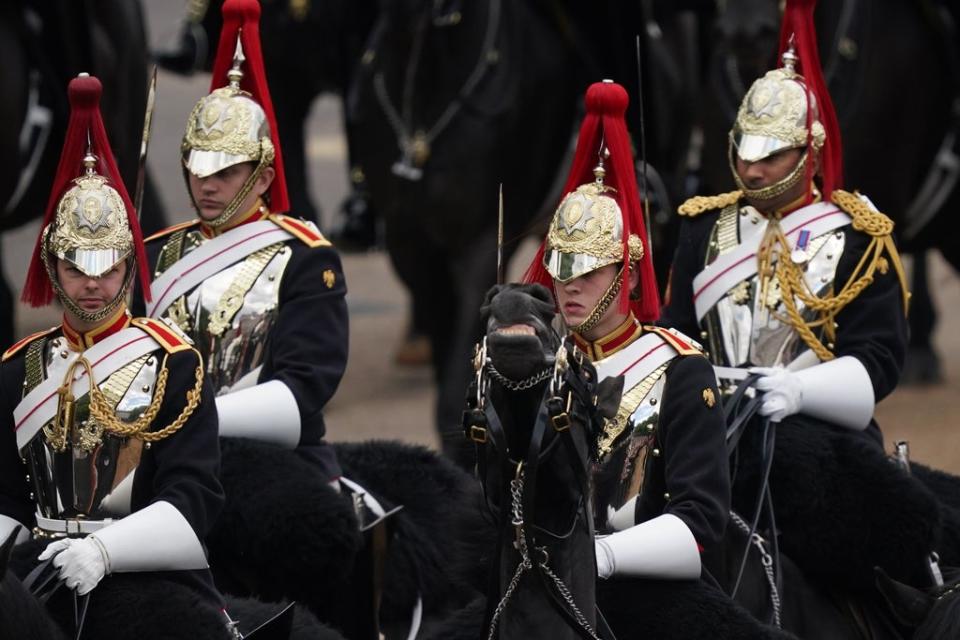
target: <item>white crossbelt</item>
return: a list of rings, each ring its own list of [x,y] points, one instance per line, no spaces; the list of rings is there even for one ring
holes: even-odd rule
[[[595,363],[598,379],[602,380],[608,377],[624,376],[624,390],[631,389],[662,365],[677,356],[677,351],[665,340],[659,334],[647,333],[624,349]]]
[[[160,317],[166,309],[178,299],[215,274],[243,259],[254,252],[276,243],[285,241],[295,236],[270,220],[262,220],[237,227],[206,242],[176,262],[156,279],[151,286],[151,301],[147,305],[147,315],[151,317]]]
[[[52,519],[37,515],[36,518],[38,528],[48,533],[71,535],[84,535],[96,532],[110,525],[115,521],[109,518],[102,520],[64,519]]]
[[[129,327],[102,340],[82,354],[91,364],[94,379],[98,385],[122,367],[136,359],[160,348],[159,343],[143,330],[136,327]],[[42,382],[23,398],[14,411],[14,421],[18,448],[23,449],[43,426],[53,418],[57,411],[59,397],[57,391],[63,381],[51,377]],[[71,387],[74,397],[78,400],[88,394],[89,384],[85,368],[77,367],[74,374],[74,380]]]
[[[693,292],[697,321],[702,320],[706,313],[738,283],[755,275],[758,267],[756,255],[763,233],[757,233],[747,239],[730,252],[722,254],[713,262],[702,270],[693,280]],[[784,235],[794,249],[802,231],[806,230],[810,232],[810,237],[814,238],[849,224],[851,220],[850,216],[829,202],[819,202],[807,206],[790,214],[780,222]]]

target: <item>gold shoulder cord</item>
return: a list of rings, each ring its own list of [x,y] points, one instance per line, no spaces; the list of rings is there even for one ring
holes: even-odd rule
[[[90,383],[90,414],[106,431],[118,436],[136,438],[146,442],[153,442],[161,440],[171,435],[180,429],[190,417],[200,402],[204,373],[201,356],[195,349],[191,349],[197,356],[199,363],[195,370],[195,383],[193,388],[186,393],[186,406],[172,423],[158,430],[150,431],[150,427],[158,412],[164,398],[169,371],[166,365],[169,354],[165,355],[156,384],[154,397],[144,413],[133,422],[127,423],[120,420],[115,414],[106,397],[94,380],[91,365],[85,357],[81,356],[71,364],[64,377],[64,382],[57,392],[60,398],[58,411],[50,435],[50,444],[59,450],[65,448],[68,430],[73,423],[75,400],[71,387],[75,370],[79,365],[85,369]]]
[[[679,215],[687,217],[694,217],[710,210],[721,209],[737,203],[742,196],[742,191],[738,190],[711,196],[695,196],[687,200],[678,207],[678,211]]]
[[[761,290],[765,290],[765,286],[773,275],[779,280],[786,316],[779,319],[794,327],[802,339],[822,361],[832,360],[835,356],[816,336],[813,330],[822,326],[828,342],[835,342],[835,316],[873,282],[876,271],[886,275],[892,262],[902,289],[905,315],[908,309],[910,295],[901,261],[891,235],[894,223],[884,214],[872,210],[856,195],[836,189],[830,199],[853,218],[852,227],[871,236],[871,241],[848,280],[836,295],[815,296],[808,288],[801,268],[789,259],[791,249],[779,225],[771,225],[773,236],[758,253]],[[811,310],[819,313],[819,319],[809,322],[804,320],[797,307],[796,300],[800,300]],[[778,246],[780,258],[776,262],[775,269],[770,265],[774,251],[773,244]]]

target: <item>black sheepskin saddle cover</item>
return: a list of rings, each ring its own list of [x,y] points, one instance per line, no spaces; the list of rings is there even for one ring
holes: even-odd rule
[[[879,566],[897,580],[920,586],[929,584],[925,571],[928,554],[941,543],[943,515],[938,498],[925,484],[893,463],[868,435],[837,428],[803,416],[793,416],[776,426],[774,455],[769,482],[781,552],[790,557],[809,577],[852,590],[870,590],[874,582],[874,566]],[[747,434],[741,442],[735,466],[734,508],[749,520],[755,511],[761,476],[758,434]]]

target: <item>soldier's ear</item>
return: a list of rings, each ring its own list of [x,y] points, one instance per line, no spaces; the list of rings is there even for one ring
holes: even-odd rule
[[[263,169],[256,182],[254,187],[261,196],[269,190],[276,175],[276,170],[271,166],[265,166]]]

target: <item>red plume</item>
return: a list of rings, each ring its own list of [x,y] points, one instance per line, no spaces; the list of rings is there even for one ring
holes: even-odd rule
[[[226,0],[222,5],[223,25],[212,73],[211,92],[225,85],[228,71],[232,65],[239,32],[245,58],[241,88],[251,94],[252,98],[263,108],[269,124],[275,152],[274,167],[276,174],[270,189],[270,210],[279,213],[286,212],[290,208],[285,179],[283,160],[278,130],[261,51],[259,31],[260,6],[257,0]]]
[[[72,79],[67,87],[71,111],[63,148],[44,217],[43,229],[55,219],[57,205],[63,194],[70,188],[72,181],[84,174],[83,160],[88,147],[88,140],[94,154],[98,159],[96,170],[120,194],[125,206],[128,222],[132,232],[135,258],[144,295],[149,298],[150,285],[146,254],[141,231],[132,202],[123,183],[108,139],[99,108],[102,86],[101,82],[94,76],[82,76]],[[37,240],[21,297],[22,301],[34,307],[44,306],[53,301],[54,292],[42,259],[42,233]]]
[[[836,114],[822,71],[818,51],[814,19],[815,0],[787,0],[781,31],[778,59],[787,49],[791,35],[794,36],[798,61],[795,70],[805,78],[808,91],[815,96],[819,112],[819,118],[825,129],[826,139],[820,155],[824,197],[828,199],[833,190],[842,187],[842,145],[839,126]],[[808,111],[808,128],[813,119],[813,113]]]
[[[619,84],[607,82],[593,83],[588,89],[585,98],[587,112],[581,126],[572,167],[563,190],[564,197],[579,186],[594,181],[593,169],[598,163],[601,140],[611,154],[605,163],[606,172],[604,183],[617,191],[608,194],[617,200],[623,215],[623,258],[625,265],[629,260],[627,240],[632,233],[641,238],[645,251],[639,264],[641,298],[628,303],[626,295],[621,297],[621,311],[626,311],[628,305],[641,322],[654,322],[659,316],[660,304],[648,237],[645,227],[636,179],[631,143],[624,117],[629,100],[626,90]],[[523,277],[524,282],[537,282],[552,289],[552,278],[543,266],[545,246],[544,241]],[[629,290],[629,271],[624,269],[623,291]]]

